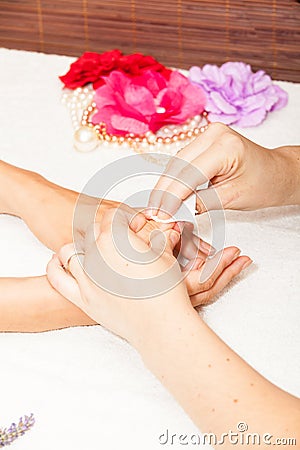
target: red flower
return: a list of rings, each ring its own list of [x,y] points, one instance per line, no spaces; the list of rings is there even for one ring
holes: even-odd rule
[[[104,80],[103,77],[108,76],[113,70],[118,70],[126,74],[131,77],[142,75],[147,70],[151,70],[160,73],[164,78],[168,80],[172,71],[157,61],[151,56],[147,56],[138,53],[125,56],[118,50],[113,50],[111,51],[100,54],[93,52],[86,52],[77,60],[71,64],[70,69],[64,76],[59,77],[66,87],[72,89],[83,86],[89,83],[93,83],[94,90],[96,89],[104,84]]]
[[[89,83],[95,83],[97,88],[103,84],[102,76],[108,75],[113,70],[117,68],[117,63],[122,54],[119,50],[114,50],[100,54],[93,52],[85,52],[81,57],[71,64],[69,71],[63,76],[59,77],[66,87],[72,89],[83,86]]]
[[[127,55],[120,58],[119,65],[119,70],[120,70],[129,75],[136,76],[142,75],[146,70],[150,70],[161,73],[164,77],[168,80],[172,71],[161,64],[151,56],[146,56],[137,52],[136,54]]]

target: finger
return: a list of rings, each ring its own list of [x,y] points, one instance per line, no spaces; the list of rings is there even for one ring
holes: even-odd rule
[[[136,233],[140,231],[145,225],[147,221],[145,215],[141,212],[129,207],[126,204],[125,207],[122,203],[121,206],[117,208],[112,208],[104,213],[101,222],[101,232],[111,232],[112,224],[115,225],[119,223],[121,227],[129,227],[132,231]]]
[[[84,259],[83,255],[78,255],[75,246],[72,244],[67,244],[61,248],[57,255],[59,259],[61,265],[67,269],[73,277],[77,280],[79,284],[86,282],[86,276],[83,267],[83,259]]]
[[[81,307],[81,299],[80,290],[76,281],[73,277],[64,270],[58,257],[55,254],[49,263],[48,262],[47,269],[47,277],[50,283],[58,292],[77,306]]]
[[[163,193],[159,207],[158,216],[159,218],[161,216],[160,211],[168,214],[173,217],[179,208],[184,200],[188,198],[191,194],[195,192],[197,187],[202,184],[207,183],[207,179],[197,168],[197,167],[191,164],[187,164],[181,171],[171,182],[168,187]]]
[[[222,273],[217,279],[212,287],[208,290],[197,294],[190,297],[193,306],[196,307],[201,306],[205,306],[211,304],[215,300],[215,296],[221,292],[231,281],[247,267],[252,263],[251,259],[246,256],[241,256],[232,262]]]
[[[217,123],[209,125],[207,130],[196,138],[193,142],[189,144],[179,151],[176,156],[170,160],[164,172],[156,184],[150,196],[149,203],[149,207],[152,207],[154,210],[159,209],[164,191],[167,191],[174,177],[178,178],[179,174],[185,165],[183,161],[180,164],[180,160],[190,163],[212,145],[214,141],[220,137],[224,131],[228,129],[225,125]]]
[[[229,265],[239,256],[240,250],[236,247],[229,247],[224,249],[223,253],[220,257],[221,252],[219,252],[210,259],[207,260],[200,268],[189,273],[185,280],[188,292],[190,296],[209,290],[214,284],[216,280],[226,268]],[[203,274],[205,268],[206,274],[210,274],[209,278],[203,280]]]
[[[148,206],[152,213],[155,212],[155,209],[160,207],[162,198],[169,185],[170,185],[174,178],[176,179],[179,174],[183,169],[187,163],[186,161],[175,156],[171,158],[164,172],[159,179],[151,193],[149,199]],[[145,212],[148,214],[148,211]]]
[[[147,220],[144,214],[140,212],[136,212],[131,218],[129,225],[130,229],[134,232],[137,233],[144,227],[147,222]]]
[[[151,248],[157,255],[161,255],[166,252],[173,256],[173,252],[180,239],[180,235],[177,231],[173,230],[168,230],[164,231],[156,229],[151,232],[150,236],[150,240]]]
[[[198,236],[194,234],[193,235],[193,240],[197,248],[202,251],[205,255],[213,256],[216,252],[216,250],[213,246],[202,239]]]
[[[203,265],[204,261],[203,259],[197,258],[192,260],[190,260],[183,268],[182,266],[182,271],[184,272],[188,271],[197,270]]]
[[[214,210],[219,210],[225,208],[229,208],[233,200],[237,198],[237,190],[235,186],[235,180],[231,181],[225,181],[222,183],[208,187],[207,189],[199,190],[196,193],[196,209],[198,214],[201,214],[207,211]]]
[[[173,255],[173,252],[176,246],[179,242],[181,237],[179,233],[173,229],[172,229],[164,232],[166,236],[167,242],[166,250],[171,254]]]
[[[128,211],[123,209],[113,209],[104,214],[100,225],[101,227],[99,241],[97,242],[98,252],[94,249],[93,254],[93,258],[89,258],[89,261],[86,260],[86,269],[88,269],[88,273],[95,273],[96,269],[91,266],[93,260],[95,265],[105,261],[110,261],[114,258],[121,257],[131,261],[146,261],[152,256],[146,252],[149,250],[149,241],[140,237],[146,234],[148,240],[148,235],[143,231],[149,224],[143,214],[139,213],[132,209]],[[152,228],[150,225],[149,235]],[[137,216],[136,221],[134,216]]]
[[[192,260],[198,258],[204,261],[207,259],[207,253],[204,253],[195,243],[192,236],[188,236],[184,234],[183,233],[181,240],[180,252],[179,252],[185,259]]]
[[[193,141],[178,152],[176,156],[185,160],[191,162],[210,147],[224,132],[230,130],[226,125],[219,123],[212,123],[208,125],[207,130],[199,135]]]
[[[181,255],[185,258],[189,260],[193,260],[196,258],[200,258],[204,261],[207,257],[207,252],[204,252],[202,248],[197,245],[199,238],[193,233],[194,227],[193,223],[187,222],[178,222],[175,229],[180,231],[181,235],[181,243],[179,251]]]
[[[181,204],[198,186],[203,184],[227,170],[228,163],[227,158],[228,151],[224,156],[224,148],[221,141],[216,141],[195,159],[186,165],[173,181],[169,185],[163,194],[160,201],[159,209],[166,211],[171,215],[175,214]],[[219,210],[222,206],[222,201],[217,203]]]

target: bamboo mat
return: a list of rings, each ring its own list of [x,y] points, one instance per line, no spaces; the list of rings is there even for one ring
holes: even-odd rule
[[[273,78],[300,82],[300,3],[295,0],[264,0],[260,1],[206,0],[202,1],[192,0],[113,0],[104,2],[97,0],[0,0],[0,46],[4,47],[43,52],[78,56],[86,50],[101,52],[118,47],[126,53],[139,51],[147,54],[151,54],[167,65],[186,68],[192,65],[202,65],[206,63],[220,64],[229,60],[240,60],[250,63],[254,69],[264,68]]]

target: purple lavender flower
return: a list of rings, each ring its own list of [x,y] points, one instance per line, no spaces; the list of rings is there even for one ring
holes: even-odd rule
[[[20,418],[18,424],[12,423],[9,428],[0,429],[0,448],[2,448],[6,446],[11,444],[13,442],[20,436],[21,436],[27,431],[34,425],[35,421],[33,414],[29,415],[31,416],[25,416]]]
[[[287,104],[288,96],[286,92],[278,86],[274,85],[270,77],[263,70],[253,73],[249,65],[242,62],[227,62],[220,67],[208,64],[204,65],[202,69],[196,66],[190,68],[189,73],[189,80],[203,88],[207,95],[207,103],[205,108],[209,113],[209,119],[213,122],[220,121],[226,124],[235,124],[241,127],[249,127],[258,125],[264,120],[268,112],[277,110],[284,107]]]

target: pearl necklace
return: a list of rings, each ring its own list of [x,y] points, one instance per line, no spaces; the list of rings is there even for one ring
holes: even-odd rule
[[[176,154],[179,149],[185,146],[194,140],[196,136],[205,131],[209,123],[206,111],[190,119],[185,124],[179,125],[171,125],[164,127],[156,133],[148,132],[144,136],[135,135],[131,133],[126,136],[118,136],[107,133],[105,123],[93,124],[91,118],[96,108],[96,104],[93,100],[94,96],[94,91],[91,85],[84,88],[78,88],[73,91],[65,90],[62,97],[62,102],[66,104],[71,114],[71,118],[74,130],[74,146],[77,151],[86,152],[96,149],[99,143],[116,148],[130,148],[139,153],[150,153]]]

